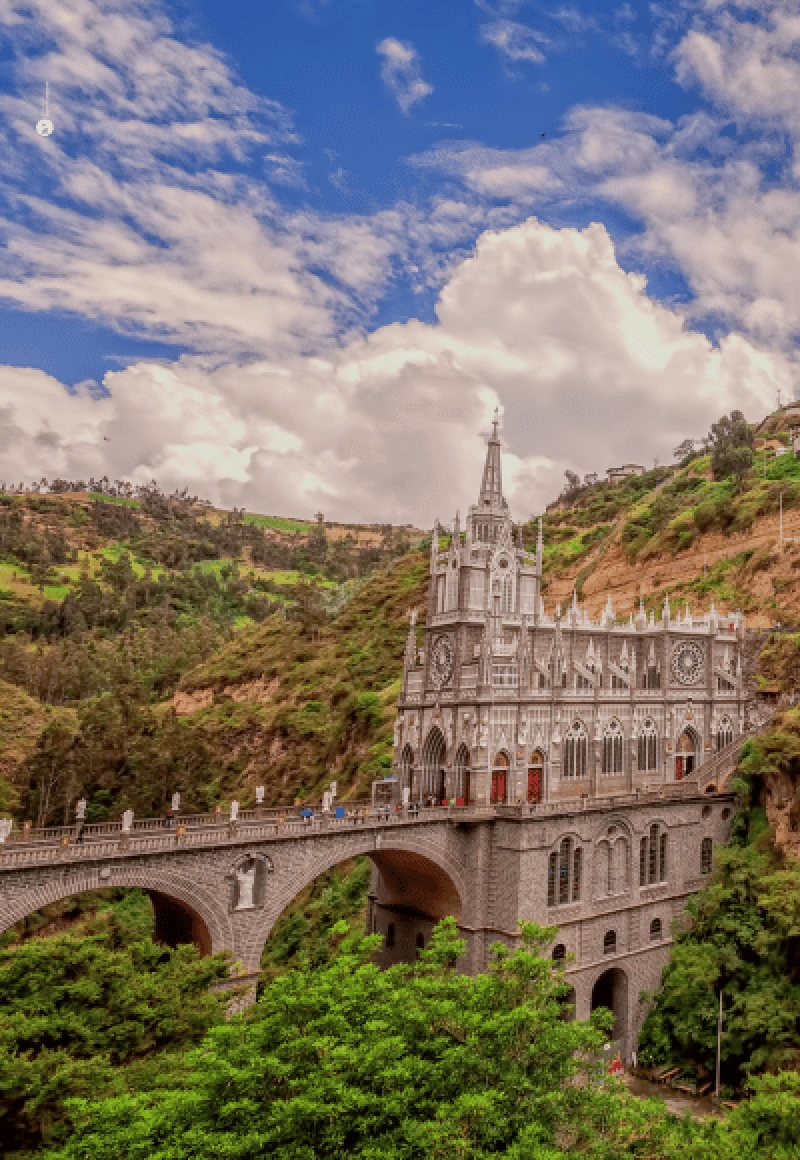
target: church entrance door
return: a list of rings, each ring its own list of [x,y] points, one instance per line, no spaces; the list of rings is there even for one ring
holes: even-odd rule
[[[528,767],[527,796],[528,803],[538,803],[542,801],[543,785],[544,765],[542,753],[536,751],[531,756]]]
[[[689,730],[685,730],[680,737],[676,748],[675,767],[675,780],[680,781],[691,775],[695,767],[695,743],[694,736]]]
[[[508,756],[504,753],[499,753],[495,758],[492,769],[491,792],[491,797],[490,799],[492,804],[501,804],[506,801],[508,768],[509,763]]]

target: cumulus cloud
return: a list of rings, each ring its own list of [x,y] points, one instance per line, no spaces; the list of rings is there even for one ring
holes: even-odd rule
[[[394,97],[403,113],[407,115],[414,105],[433,92],[433,87],[422,79],[421,67],[418,54],[411,44],[392,37],[387,37],[376,45],[376,50],[382,58],[380,73],[382,80]]]
[[[44,403],[31,415],[16,375],[0,380],[0,405],[6,428],[4,458],[12,475],[30,475],[29,457],[40,439],[58,431],[62,470],[81,475],[102,469],[111,476],[187,487],[225,504],[305,516],[321,508],[330,517],[430,524],[475,500],[491,411],[499,404],[505,412],[507,482],[514,513],[523,518],[543,507],[561,485],[564,469],[600,470],[622,461],[660,456],[663,461],[686,434],[701,435],[718,415],[736,405],[755,417],[767,409],[778,387],[787,390],[791,369],[786,360],[733,335],[714,347],[704,336],[686,329],[679,314],[649,298],[643,277],[623,271],[604,226],[559,230],[533,219],[510,229],[483,234],[472,256],[455,269],[438,299],[435,323],[390,324],[322,356],[299,356],[208,368],[187,357],[172,365],[142,363],[105,376],[108,399],[70,398],[43,375]],[[53,472],[52,459],[41,455],[42,470]]]
[[[297,137],[287,112],[239,83],[226,60],[210,45],[185,43],[155,0],[0,0],[0,25],[15,54],[15,91],[0,93],[0,119],[7,147],[0,161],[0,295],[25,309],[70,311],[125,331],[170,340],[224,356],[306,350],[338,340],[348,327],[361,326],[390,275],[397,245],[396,214],[340,218],[284,209],[272,186],[302,185],[304,173],[290,153]],[[33,131],[45,80],[49,80],[55,133],[44,140]],[[338,259],[346,247],[350,261]]]

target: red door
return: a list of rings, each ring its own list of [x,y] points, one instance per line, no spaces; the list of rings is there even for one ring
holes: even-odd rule
[[[542,791],[542,767],[529,767],[528,772],[527,801],[530,803],[537,803],[541,801]]]
[[[504,803],[506,798],[506,770],[494,770],[492,773],[491,798],[491,803],[494,804]]]

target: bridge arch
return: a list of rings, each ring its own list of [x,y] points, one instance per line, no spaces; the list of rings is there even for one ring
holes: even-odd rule
[[[81,868],[59,879],[53,879],[0,907],[0,934],[45,906],[85,892],[94,892],[114,888],[132,888],[141,890],[149,895],[155,909],[155,939],[171,946],[184,942],[193,942],[203,955],[234,949],[234,938],[231,921],[225,902],[218,894],[183,875],[164,868],[127,867],[116,864],[108,877],[104,877],[97,866]]]
[[[393,961],[403,957],[403,940],[398,933],[398,919],[418,919],[425,932],[425,943],[430,930],[441,918],[452,915],[459,921],[463,911],[466,889],[464,870],[459,862],[435,843],[424,838],[389,833],[376,835],[368,832],[358,842],[350,842],[344,850],[337,842],[331,842],[306,861],[300,874],[296,869],[282,873],[277,869],[270,881],[270,897],[260,914],[260,921],[252,925],[238,948],[237,956],[246,971],[258,971],[263,950],[276,922],[297,896],[318,877],[343,862],[358,856],[368,856],[373,864],[371,897],[386,918],[385,922],[373,922],[373,928],[385,935],[389,922],[393,921],[395,928],[394,938],[396,953],[390,957]]]

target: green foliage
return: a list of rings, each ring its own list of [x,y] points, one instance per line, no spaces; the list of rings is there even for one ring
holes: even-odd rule
[[[335,957],[323,967],[292,971],[276,980],[249,1016],[211,1030],[200,1051],[191,1056],[189,1081],[181,1087],[74,1106],[72,1136],[59,1155],[66,1157],[193,1157],[394,1157],[511,1155],[511,1147],[523,1147],[519,1155],[556,1156],[558,1133],[566,1126],[581,1140],[596,1110],[595,1070],[585,1059],[603,1043],[602,1019],[596,1016],[594,1025],[563,1021],[560,1000],[566,989],[550,963],[537,954],[543,935],[528,927],[522,949],[513,955],[498,947],[490,973],[472,979],[452,968],[461,949],[453,919],[443,922],[417,964],[380,970],[369,961],[378,939],[345,939]],[[580,1073],[586,1078],[580,1086],[571,1081]]]
[[[79,932],[31,939],[15,947],[0,949],[0,1133],[6,1157],[60,1135],[65,1099],[125,1091],[139,1073],[161,1060],[157,1070],[170,1071],[166,1055],[196,1042],[224,1015],[224,999],[207,988],[228,973],[223,956],[201,959],[193,946],[182,946],[173,952],[140,935],[141,916],[130,907],[103,910]]]
[[[647,1064],[678,1064],[702,1077],[712,1074],[715,1063],[718,991],[723,986],[724,1030],[722,1053],[723,1080],[731,1087],[739,1088],[747,1075],[800,1063],[800,866],[794,863],[782,864],[769,847],[756,840],[754,845],[730,846],[717,852],[714,879],[687,905],[687,917],[676,932],[669,963],[640,1036],[640,1059]],[[757,824],[749,827],[748,840],[756,839],[762,830]]]
[[[316,879],[291,905],[280,918],[273,929],[262,956],[261,966],[265,979],[272,979],[291,968],[302,967],[316,968],[329,962],[332,954],[331,934],[338,923],[345,921],[353,933],[363,934],[365,911],[372,863],[365,856],[351,863],[344,863]]]
[[[754,456],[755,436],[741,411],[735,410],[728,416],[723,416],[712,425],[709,437],[712,442],[711,466],[714,479],[720,480],[735,476],[739,484],[753,465]]]

